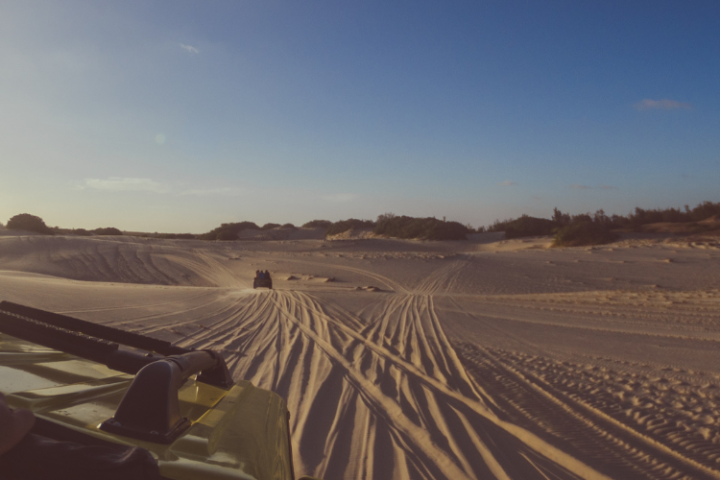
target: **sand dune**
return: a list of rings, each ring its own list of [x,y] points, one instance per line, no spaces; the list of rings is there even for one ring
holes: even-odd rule
[[[221,350],[235,376],[282,394],[290,406],[295,465],[299,473],[334,479],[435,479],[720,478],[720,250],[716,241],[664,241],[651,238],[634,238],[597,248],[546,249],[547,239],[508,242],[486,236],[467,242],[419,242],[373,239],[208,242],[114,237],[91,238],[0,236],[0,298],[167,339],[179,345]],[[273,272],[276,291],[251,290],[252,276],[260,268]]]

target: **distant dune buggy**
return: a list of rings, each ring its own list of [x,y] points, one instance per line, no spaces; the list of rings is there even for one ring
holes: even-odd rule
[[[265,288],[272,289],[272,279],[269,272],[267,271],[260,271],[256,272],[256,276],[253,281],[253,289],[261,288]]]

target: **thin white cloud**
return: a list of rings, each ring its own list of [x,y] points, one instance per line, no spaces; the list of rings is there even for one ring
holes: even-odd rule
[[[142,191],[158,193],[170,193],[182,196],[224,196],[228,197],[246,195],[252,192],[248,189],[236,187],[198,188],[189,188],[181,189],[180,186],[172,186],[146,178],[133,178],[111,177],[107,179],[84,179],[82,184],[77,187],[81,189],[91,189],[112,192],[123,192]]]
[[[241,188],[223,187],[218,188],[193,189],[182,192],[181,195],[208,196],[238,196],[247,194],[249,191],[245,189]]]
[[[570,189],[581,190],[599,189],[602,190],[617,190],[617,187],[603,184],[597,187],[579,184],[574,184],[570,185]]]
[[[497,185],[504,186],[516,186],[517,184],[516,182],[508,180],[501,182]]]
[[[662,99],[658,100],[650,99],[644,99],[633,106],[638,110],[663,110],[686,109],[691,109],[692,107],[689,103],[681,102],[669,99]]]
[[[158,193],[168,193],[171,189],[166,185],[147,178],[133,178],[111,177],[107,179],[84,179],[84,184],[82,188],[87,188],[111,192],[144,191]]]
[[[187,51],[188,53],[193,54],[197,54],[199,53],[199,49],[195,47],[181,43],[180,45],[179,43],[180,48],[181,48]]]
[[[322,199],[329,202],[338,203],[346,203],[354,200],[359,197],[357,194],[347,193],[340,193],[336,194],[332,194],[326,195],[321,196]]]

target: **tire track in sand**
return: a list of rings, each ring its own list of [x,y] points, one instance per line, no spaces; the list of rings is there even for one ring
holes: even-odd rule
[[[616,478],[685,479],[720,479],[720,472],[697,455],[693,458],[663,442],[639,432],[626,423],[614,418],[591,406],[580,398],[566,394],[532,372],[509,363],[489,350],[459,341],[454,343],[464,363],[477,381],[490,388],[507,413],[532,430],[555,438],[561,444],[578,452],[580,457],[588,459],[598,469]],[[466,311],[467,315],[473,316],[485,328],[506,333],[496,325]],[[458,303],[452,300],[458,309],[465,310]]]
[[[527,431],[498,417],[492,398],[469,378],[442,330],[430,295],[393,295],[368,319],[360,319],[336,306],[324,304],[307,294],[299,292],[271,291],[242,297],[233,321],[221,332],[191,340],[195,346],[222,346],[227,350],[243,351],[244,356],[230,354],[228,359],[235,377],[249,380],[261,387],[272,389],[285,397],[293,414],[291,422],[296,464],[300,473],[329,478],[419,479],[532,478],[554,479],[607,478]]]

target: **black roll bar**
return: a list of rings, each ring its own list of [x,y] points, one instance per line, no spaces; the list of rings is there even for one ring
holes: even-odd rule
[[[47,347],[55,349],[105,365],[112,369],[136,375],[113,417],[102,423],[100,429],[116,434],[158,443],[171,443],[190,426],[190,421],[180,415],[178,393],[180,388],[190,376],[197,374],[198,381],[225,389],[231,388],[234,384],[224,359],[219,353],[208,350],[198,351],[179,348],[167,342],[24,306],[3,301],[0,305],[0,332]],[[121,348],[120,343],[134,348],[151,347],[147,353]],[[170,352],[178,353],[166,356]]]
[[[138,373],[124,396],[113,417],[102,423],[99,429],[112,433],[157,443],[170,444],[192,424],[189,420],[181,416],[179,407],[178,390],[191,375],[211,370],[217,365],[216,353],[207,351],[196,351],[181,355],[168,357],[145,366]]]
[[[185,353],[192,350],[174,346],[169,342],[149,337],[139,334],[101,325],[67,316],[30,307],[2,300],[0,304],[0,310],[14,314],[68,330],[81,333],[98,338],[140,349],[152,351],[165,355],[172,355]]]

